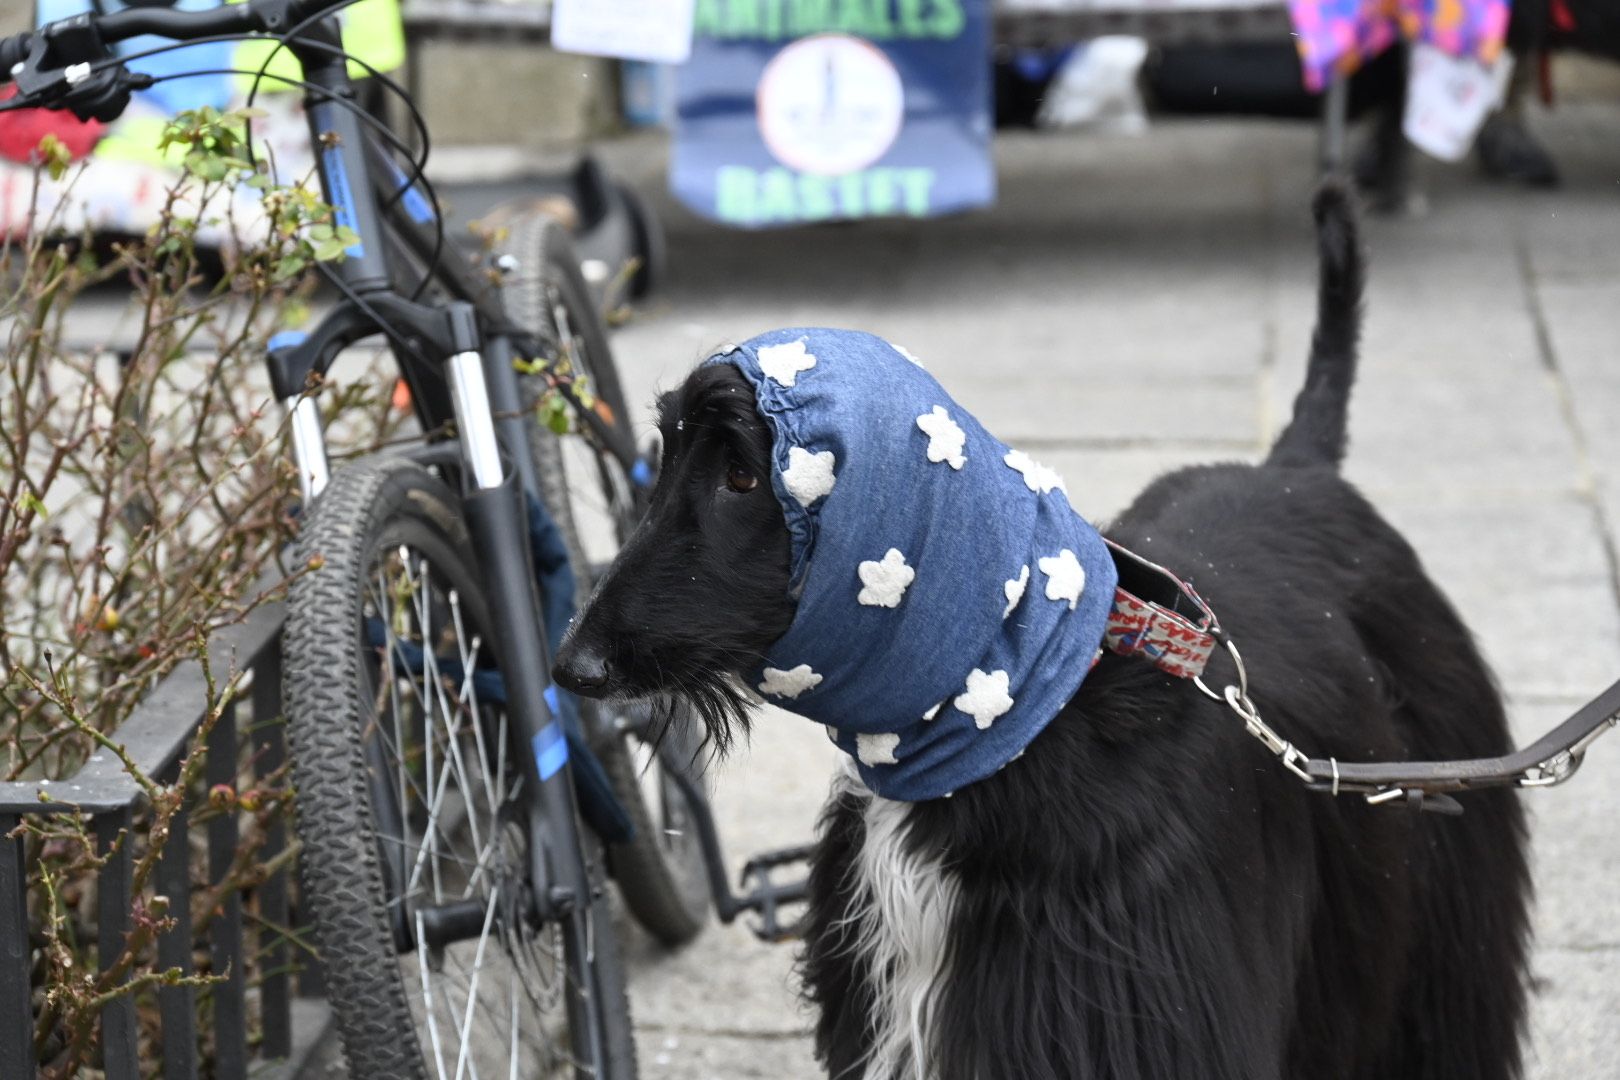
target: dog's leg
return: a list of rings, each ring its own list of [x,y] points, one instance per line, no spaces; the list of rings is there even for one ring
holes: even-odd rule
[[[1520,1075],[1519,1042],[1525,1018],[1530,881],[1526,857],[1526,827],[1518,793],[1510,788],[1470,793],[1463,817],[1416,814],[1413,857],[1412,945],[1399,1007],[1400,1027],[1378,1076],[1409,1076],[1435,1080],[1509,1080]],[[1461,620],[1422,573],[1409,549],[1399,563],[1375,571],[1378,577],[1403,581],[1401,595],[1370,590],[1355,618],[1364,639],[1390,675],[1396,718],[1415,760],[1500,756],[1512,746],[1502,702],[1486,667]],[[1413,640],[1431,642],[1428,649],[1412,650]]]
[[[946,964],[959,887],[955,877],[915,844],[910,829],[911,804],[870,796],[850,772],[840,775],[824,819],[823,838],[812,873],[810,901],[813,921],[802,969],[813,999],[824,1007],[817,1043],[832,1076],[852,1080],[919,1080],[939,1075],[934,1055],[941,1000],[949,983]]]
[[[821,818],[818,841],[810,860],[808,906],[803,930],[804,944],[797,961],[805,998],[819,1010],[815,1036],[816,1053],[832,1080],[861,1080],[873,1037],[869,1025],[873,1009],[873,990],[859,948],[858,896],[855,891],[859,855],[865,832],[864,809],[869,797],[841,771]]]

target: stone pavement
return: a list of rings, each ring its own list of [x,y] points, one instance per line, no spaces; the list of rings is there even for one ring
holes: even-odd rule
[[[703,225],[661,198],[673,253],[671,286],[615,340],[634,400],[647,403],[716,345],[780,325],[819,324],[867,328],[907,346],[994,432],[1060,469],[1081,512],[1105,520],[1158,472],[1189,462],[1254,457],[1277,431],[1301,378],[1312,320],[1315,268],[1309,217],[1314,133],[1305,125],[1209,122],[1162,124],[1143,139],[1015,134],[997,139],[1003,195],[996,210],[947,221],[822,227],[788,233],[738,234]],[[1410,539],[1480,638],[1509,696],[1519,739],[1535,735],[1620,676],[1620,600],[1615,531],[1620,505],[1620,110],[1566,107],[1540,125],[1567,172],[1563,191],[1533,194],[1486,184],[1466,168],[1424,167],[1429,213],[1415,220],[1370,220],[1371,282],[1362,374],[1355,396],[1348,472]],[[1530,1077],[1582,1080],[1620,1076],[1620,734],[1613,735],[1569,786],[1524,795],[1533,816],[1538,898]],[[800,1080],[817,1076],[790,973],[791,949],[758,944],[743,927],[713,927],[683,953],[664,955],[637,933],[630,945],[643,1074],[651,1080]],[[833,761],[823,734],[806,721],[774,715],[757,724],[752,747],[724,767],[715,800],[732,860],[809,837]],[[661,190],[662,146],[635,139],[605,149],[610,163],[651,191]]]

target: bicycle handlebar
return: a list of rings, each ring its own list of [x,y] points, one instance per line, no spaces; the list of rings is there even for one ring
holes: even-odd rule
[[[48,40],[88,30],[100,45],[111,45],[141,35],[153,35],[183,42],[211,36],[254,33],[277,34],[343,4],[348,0],[249,0],[245,3],[204,10],[185,11],[159,8],[130,8],[103,15],[83,14],[0,39],[0,86],[13,80],[19,68],[27,63],[37,38],[44,34]]]

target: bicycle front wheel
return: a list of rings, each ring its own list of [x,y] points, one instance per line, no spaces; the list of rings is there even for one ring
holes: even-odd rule
[[[300,564],[319,566],[293,581],[285,637],[285,698],[301,853],[301,873],[352,1078],[508,1076],[634,1080],[635,1064],[622,965],[607,904],[593,897],[559,920],[547,921],[531,875],[531,802],[540,796],[526,777],[526,742],[507,713],[498,644],[457,501],[443,483],[409,460],[367,462],[339,472],[314,506],[299,542]],[[576,821],[546,828],[549,843],[590,841]],[[594,1024],[604,1034],[601,1054],[589,1032]]]
[[[695,826],[696,812],[672,774],[681,771],[702,782],[702,738],[695,719],[682,716],[666,730],[641,709],[582,700],[580,704],[594,748],[633,826],[633,837],[608,849],[609,865],[627,907],[637,922],[668,947],[690,942],[706,925],[711,897],[701,840]],[[605,330],[592,302],[566,231],[546,214],[532,210],[517,213],[507,225],[506,250],[518,268],[502,292],[510,316],[556,351],[551,366],[562,375],[584,379],[602,422],[628,433],[629,414]],[[561,436],[531,420],[527,426],[531,451],[546,508],[562,533],[581,599],[589,595],[599,571],[611,561],[635,524],[637,514],[632,483],[619,460],[581,424]],[[542,377],[526,376],[522,382],[525,397],[532,405],[548,390]]]

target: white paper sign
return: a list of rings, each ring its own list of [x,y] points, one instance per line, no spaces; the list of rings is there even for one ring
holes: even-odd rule
[[[1506,52],[1490,67],[1471,59],[1455,58],[1433,46],[1417,42],[1412,48],[1407,101],[1403,124],[1404,135],[1424,152],[1445,161],[1456,162],[1467,154],[1488,113],[1502,101],[1513,61]]]
[[[694,0],[554,0],[551,19],[551,40],[553,48],[559,51],[625,59],[681,64],[690,56],[693,30]]]

